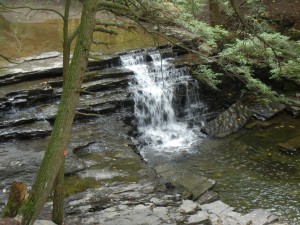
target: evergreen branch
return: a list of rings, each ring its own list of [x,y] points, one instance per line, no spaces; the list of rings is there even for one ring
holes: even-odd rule
[[[280,52],[289,57],[299,62],[299,56],[296,55],[290,52],[286,51],[282,49],[276,48],[278,47],[273,46],[269,43],[250,27],[247,23],[243,17],[241,12],[236,4],[236,1],[234,0],[230,0],[230,3],[234,11],[240,20],[244,27],[250,31],[256,38],[272,50],[275,56],[278,57],[278,54],[275,52]]]

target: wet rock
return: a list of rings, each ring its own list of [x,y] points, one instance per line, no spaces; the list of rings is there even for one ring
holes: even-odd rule
[[[115,78],[119,78],[126,77],[130,75],[133,75],[133,72],[127,69],[114,68],[110,68],[108,69],[95,71],[86,73],[83,81],[84,83],[88,82],[93,81],[104,79]]]
[[[215,181],[212,180],[205,177],[200,176],[196,175],[185,175],[183,176],[178,178],[175,182],[178,186],[179,185],[185,189],[190,193],[192,194],[192,197],[194,200],[198,198],[204,193],[210,189],[215,185]]]
[[[300,104],[299,95],[300,95],[298,92],[296,95],[296,98],[288,98],[287,109],[288,111],[292,113],[292,115],[296,118],[300,116]],[[298,97],[297,95],[298,93]]]
[[[250,119],[252,116],[252,112],[246,106],[239,102],[237,102],[231,106],[225,111],[222,113],[218,115],[218,117],[211,121],[205,124],[202,128],[203,131],[207,134],[212,137],[223,137],[235,132],[245,125]]]
[[[278,145],[282,151],[283,151],[290,154],[292,153],[296,153],[300,151],[300,136],[297,136],[291,139],[286,142],[282,143],[279,143]]]
[[[11,129],[0,129],[0,140],[5,141],[3,140],[16,139],[30,139],[44,137],[49,135],[52,129],[48,121],[36,121],[36,122],[29,124],[22,125],[10,128]]]
[[[37,79],[37,80],[40,79],[45,78],[56,77],[61,76],[62,72],[62,68],[52,68],[50,69],[46,69],[42,71],[26,72],[21,73],[23,72],[9,74],[3,75],[0,76],[0,86],[8,85],[10,84],[14,84],[26,81]],[[20,69],[20,71],[25,71],[22,69]]]
[[[81,159],[74,156],[70,156],[65,158],[65,175],[69,175],[74,174],[81,171],[85,170],[87,167],[86,163]]]
[[[15,126],[31,123],[37,120],[37,119],[32,117],[26,118],[23,117],[19,118],[8,118],[7,120],[5,119],[2,121],[0,121],[0,128],[12,127]]]
[[[269,119],[278,113],[283,111],[285,109],[285,105],[275,102],[273,102],[267,105],[257,104],[255,104],[250,106],[249,108],[253,114],[257,119],[262,120],[264,121]]]
[[[259,121],[252,119],[254,120],[249,121],[245,126],[245,128],[249,129],[258,128],[266,128],[271,126],[275,124],[274,122],[270,121]]]
[[[52,98],[53,89],[51,87],[48,87],[44,88],[37,88],[39,89],[28,90],[28,94],[27,92],[28,97],[28,101],[31,102],[38,102],[45,101]]]
[[[115,88],[127,85],[128,79],[129,78],[114,78],[116,79],[111,79],[99,80],[91,82],[85,83],[82,85],[82,89],[89,92],[97,91],[110,90],[114,88]]]

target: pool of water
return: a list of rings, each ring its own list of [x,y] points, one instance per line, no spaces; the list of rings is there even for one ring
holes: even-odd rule
[[[300,155],[289,155],[279,150],[278,143],[286,141],[300,134],[300,120],[285,114],[281,114],[272,120],[272,125],[266,128],[259,128],[248,130],[244,129],[225,138],[217,139],[211,139],[207,138],[203,139],[187,157],[178,157],[168,162],[176,166],[177,170],[187,173],[200,174],[215,180],[217,183],[214,189],[220,194],[221,199],[226,203],[235,207],[237,211],[246,213],[256,208],[262,208],[267,209],[279,216],[281,219],[295,225],[300,223]],[[158,159],[153,156],[152,164],[159,164],[157,160],[161,160],[161,155]]]

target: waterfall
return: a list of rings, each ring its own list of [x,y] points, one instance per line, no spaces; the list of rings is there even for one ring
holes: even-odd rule
[[[199,140],[200,130],[196,124],[198,115],[202,104],[198,96],[198,83],[189,75],[189,71],[187,67],[177,68],[171,62],[172,51],[164,51],[163,55],[157,50],[150,50],[122,55],[121,60],[124,67],[133,71],[134,75],[129,84],[129,91],[133,94],[134,104],[134,113],[136,120],[139,134],[137,139],[141,146],[141,153],[147,149],[169,152],[177,151],[182,149],[187,150],[194,143]]]

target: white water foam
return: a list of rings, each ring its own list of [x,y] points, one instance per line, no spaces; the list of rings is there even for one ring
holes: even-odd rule
[[[191,77],[186,68],[176,68],[168,59],[162,59],[159,51],[153,51],[149,52],[141,52],[120,56],[124,67],[133,71],[135,75],[131,81],[129,89],[133,94],[133,98],[135,103],[134,108],[134,113],[137,123],[139,135],[137,139],[141,144],[141,154],[146,149],[168,152],[174,152],[182,150],[189,150],[191,145],[200,140],[200,131],[199,127],[195,125],[191,125],[197,116],[200,110],[196,110],[203,106],[198,97],[197,92],[198,85]]]

